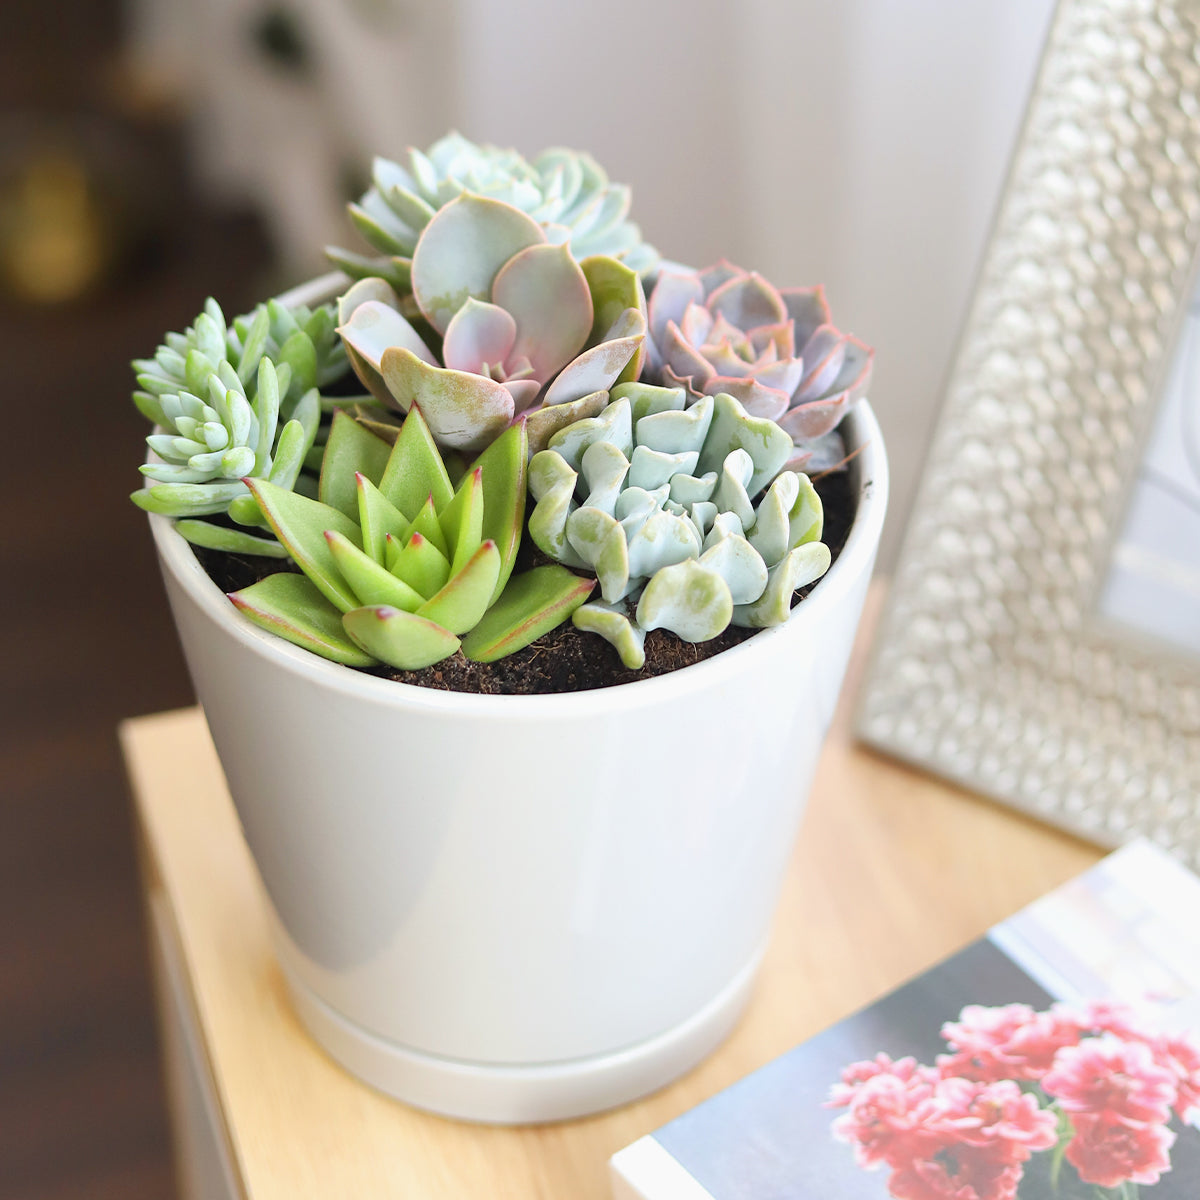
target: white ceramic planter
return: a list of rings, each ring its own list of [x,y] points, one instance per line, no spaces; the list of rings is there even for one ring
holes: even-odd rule
[[[857,519],[841,556],[788,622],[694,667],[618,687],[562,695],[501,697],[438,692],[375,678],[322,660],[250,625],[212,582],[166,518],[150,518],[181,640],[249,844],[270,900],[276,948],[298,1012],[313,1036],[354,1074],[405,1101],[449,1115],[495,1122],[546,1121],[597,1111],[653,1090],[688,1069],[724,1038],[744,1006],[763,948],[812,774],[835,704],[873,565],[886,503],[886,460],[870,407],[860,402],[847,422],[859,495]]]

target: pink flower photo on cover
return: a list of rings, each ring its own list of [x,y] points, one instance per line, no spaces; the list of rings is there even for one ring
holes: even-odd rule
[[[1133,1200],[1171,1169],[1170,1150],[1177,1137],[1169,1122],[1200,1117],[1200,1044],[1188,1037],[1162,1034],[1140,1019],[1133,1009],[1106,1001],[1077,1008],[1061,1004],[1040,1012],[1027,1005],[968,1006],[941,1030],[950,1050],[931,1066],[883,1055],[849,1065],[831,1091],[827,1106],[846,1110],[833,1123],[834,1136],[852,1147],[859,1167],[888,1171],[888,1194],[898,1200],[1038,1200],[1042,1196],[1073,1200]]]

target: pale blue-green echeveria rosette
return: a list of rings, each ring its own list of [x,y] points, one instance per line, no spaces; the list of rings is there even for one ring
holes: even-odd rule
[[[304,574],[276,573],[230,596],[237,607],[259,626],[321,656],[354,667],[382,662],[401,670],[416,670],[442,660],[460,649],[475,661],[491,661],[516,651],[565,620],[595,585],[556,564],[512,574],[522,530],[526,493],[527,445],[522,422],[506,431],[465,471],[456,489],[418,408],[411,410],[391,447],[344,413],[335,414],[322,467],[319,498],[314,500],[262,479],[249,483],[276,533]]]
[[[777,289],[759,275],[723,261],[702,271],[662,270],[649,297],[646,379],[666,386],[685,386],[692,402],[704,395],[727,393],[737,398],[751,415],[773,419],[792,436],[796,448],[788,466],[813,470],[832,468],[844,459],[843,445],[835,430],[850,405],[864,393],[870,376],[874,350],[834,327],[822,287]]]
[[[159,428],[146,441],[156,460],[139,468],[153,485],[131,494],[139,508],[179,519],[177,529],[188,541],[211,548],[280,557],[287,552],[274,540],[197,519],[226,512],[239,524],[267,529],[266,520],[242,480],[253,474],[290,489],[295,486],[318,433],[321,410],[320,389],[342,377],[349,365],[337,334],[332,306],[289,308],[272,299],[227,325],[219,305],[212,299],[185,333],[169,333],[153,359],[134,361],[139,387],[133,398],[140,411]]]
[[[568,243],[578,261],[597,254],[616,257],[641,274],[652,270],[660,258],[654,248],[643,242],[638,226],[627,219],[632,198],[627,185],[611,183],[602,167],[588,154],[563,148],[546,149],[530,163],[515,150],[476,144],[454,132],[437,141],[426,153],[411,148],[405,165],[383,158],[374,159],[371,188],[349,210],[353,222],[380,257],[370,257],[331,247],[327,255],[354,278],[383,277],[401,293],[408,291],[412,257],[422,231],[438,210],[465,192],[496,199],[520,209],[543,227],[550,242]]]
[[[715,638],[730,624],[761,629],[787,621],[794,591],[820,577],[830,565],[830,551],[821,541],[823,507],[808,477],[782,468],[793,452],[791,437],[771,420],[753,417],[729,394],[703,397],[687,408],[685,390],[632,383],[619,386],[604,411],[559,431],[529,465],[529,487],[537,503],[529,522],[530,537],[546,555],[566,565],[593,571],[600,584],[602,601],[584,604],[574,615],[574,624],[607,637],[630,669],[644,666],[644,633],[662,627],[693,643]]]
[[[543,228],[520,209],[498,200],[465,192],[439,210],[422,231],[412,260],[411,297],[403,301],[383,278],[358,281],[339,301],[340,332],[362,382],[382,403],[406,413],[416,403],[441,447],[477,453],[520,416],[526,415],[531,449],[540,450],[558,428],[601,411],[615,382],[638,378],[645,334],[644,295],[638,274],[614,258],[596,255],[578,263],[565,246],[548,242]]]

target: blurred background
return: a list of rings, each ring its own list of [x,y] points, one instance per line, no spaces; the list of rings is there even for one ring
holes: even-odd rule
[[[554,142],[588,149],[634,192],[634,218],[670,257],[700,266],[724,255],[784,285],[826,283],[836,322],[878,348],[872,398],[888,440],[896,490],[881,566],[893,561],[936,412],[940,391],[1052,8],[1052,0],[611,0],[603,6],[547,0],[5,0],[0,9],[0,326],[13,453],[5,476],[2,773],[0,832],[0,1198],[150,1198],[175,1194],[125,787],[114,731],[120,718],[192,702],[142,517],[129,503],[146,429],[129,402],[131,357],[151,354],[164,331],[188,324],[211,293],[230,315],[322,268],[322,244],[354,244],[341,208],[363,188],[372,152],[396,155],[455,127],[472,139],[512,144],[529,155]]]

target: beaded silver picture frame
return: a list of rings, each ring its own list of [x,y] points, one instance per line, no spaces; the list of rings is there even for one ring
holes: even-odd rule
[[[1171,371],[1200,256],[1200,0],[1060,0],[957,354],[860,704],[857,732],[871,745],[1105,845],[1144,834],[1200,868],[1200,656],[1154,633],[1164,611],[1151,597],[1134,630],[1106,615],[1100,600],[1111,587],[1115,548],[1127,526],[1149,440]],[[1200,567],[1200,540],[1169,524],[1152,530]]]

